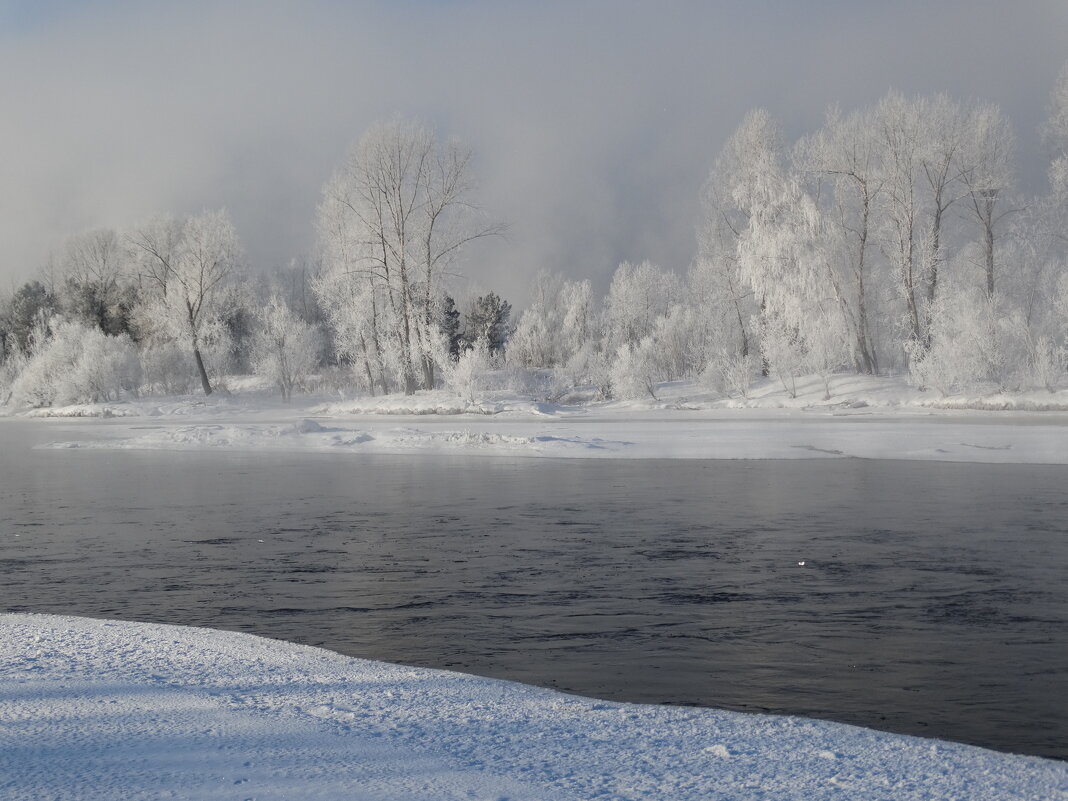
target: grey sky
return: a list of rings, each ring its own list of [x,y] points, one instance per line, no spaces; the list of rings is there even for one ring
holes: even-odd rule
[[[1068,2],[695,2],[458,2],[302,3],[0,2],[0,287],[26,279],[69,234],[93,226],[127,227],[163,210],[181,214],[224,205],[230,209],[254,264],[278,265],[312,249],[314,212],[322,185],[350,145],[374,119],[398,114],[419,117],[473,148],[482,205],[512,226],[506,239],[471,250],[467,272],[473,282],[522,303],[530,275],[541,266],[593,279],[600,290],[620,259],[650,259],[682,271],[693,256],[699,187],[724,140],[751,106],[766,106],[794,136],[818,127],[830,102],[849,108],[874,102],[891,87],[910,93],[938,92],[999,102],[1017,125],[1022,183],[1041,191],[1045,160],[1036,131],[1057,72],[1068,56]]]

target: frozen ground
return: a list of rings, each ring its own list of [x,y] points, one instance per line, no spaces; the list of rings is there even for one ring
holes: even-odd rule
[[[213,630],[35,615],[1,615],[0,620],[0,798],[5,799],[324,799],[483,799],[495,801],[629,799],[711,800],[936,799],[1059,801],[1068,798],[1068,764],[804,719],[750,715],[705,709],[607,703],[501,681],[359,660],[304,646]]]
[[[213,448],[381,453],[443,452],[534,457],[597,458],[777,459],[846,457],[998,463],[1068,463],[1068,391],[941,398],[909,387],[899,379],[840,376],[833,380],[831,398],[824,399],[824,385],[815,379],[800,382],[798,396],[792,399],[773,381],[754,389],[749,399],[724,399],[689,383],[662,385],[655,400],[572,404],[541,402],[513,393],[482,393],[474,403],[442,391],[403,396],[341,400],[299,398],[285,406],[265,393],[249,390],[227,397],[162,399],[35,410],[20,417],[113,417],[108,426],[64,430],[51,447],[163,449]]]

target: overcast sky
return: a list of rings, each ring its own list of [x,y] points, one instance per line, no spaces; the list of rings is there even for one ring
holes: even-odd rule
[[[818,127],[829,103],[849,108],[873,103],[892,86],[909,94],[938,92],[995,101],[1013,118],[1019,139],[1021,183],[1037,192],[1043,189],[1045,158],[1036,132],[1057,72],[1068,57],[1068,1],[871,2],[856,0],[788,2],[430,2],[64,2],[0,2],[0,287],[27,279],[68,234],[95,226],[129,227],[158,212],[186,213],[222,206],[229,207],[253,264],[271,267],[312,251],[314,215],[323,183],[371,121],[396,114],[427,120],[445,137],[457,137],[473,149],[481,205],[511,226],[507,238],[470,251],[466,270],[473,283],[523,303],[529,277],[540,267],[589,278],[602,290],[618,261],[647,259],[684,271],[694,254],[699,188],[718,150],[749,107],[766,106],[794,137]]]

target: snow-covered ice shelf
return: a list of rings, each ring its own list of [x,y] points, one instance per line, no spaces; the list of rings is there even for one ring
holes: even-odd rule
[[[255,393],[232,397],[149,399],[120,404],[41,409],[18,416],[65,418],[64,437],[52,441],[51,448],[164,449],[205,449],[409,454],[433,452],[521,457],[601,458],[766,459],[858,458],[1018,464],[1068,464],[1068,392],[939,399],[911,388],[899,379],[840,376],[831,400],[824,400],[822,382],[791,399],[769,381],[746,399],[723,399],[688,381],[659,386],[660,399],[560,405],[509,393],[490,393],[473,405],[443,391],[329,402],[308,398],[289,405]],[[113,417],[103,425],[76,422],[70,417]]]
[[[889,734],[820,721],[699,709],[600,702],[513,683],[349,658],[323,650],[240,634],[193,628],[36,615],[0,615],[0,798],[7,799],[380,799],[582,799],[725,799],[857,799],[1006,801],[1068,798],[1068,763],[1003,754],[974,747]]]
[[[529,457],[656,459],[765,459],[858,458],[1017,464],[1068,464],[1068,427],[1063,420],[1020,419],[1017,414],[995,419],[956,415],[927,416],[882,415],[842,418],[784,410],[695,412],[636,410],[626,413],[592,412],[579,418],[552,414],[399,419],[393,416],[305,417],[286,422],[181,418],[148,426],[116,422],[101,430],[86,424],[76,430],[77,439],[55,439],[47,447],[156,450],[225,449],[248,451],[311,451],[390,454],[442,453]]]

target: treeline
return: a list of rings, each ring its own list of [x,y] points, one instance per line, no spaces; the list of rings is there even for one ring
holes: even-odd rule
[[[360,382],[355,365],[338,351],[339,332],[333,328],[321,302],[327,282],[321,263],[293,264],[270,273],[247,270],[236,234],[225,212],[215,210],[181,220],[163,216],[127,233],[101,228],[72,236],[39,276],[0,300],[0,403],[35,407],[119,399],[139,395],[182,395],[198,390],[210,395],[232,375],[253,374],[267,379],[287,401],[295,389],[335,389]],[[486,359],[501,358],[510,323],[511,305],[492,292],[472,298],[460,308],[448,294],[434,307],[444,346],[443,359],[453,367],[466,352],[482,348]]]
[[[722,148],[703,189],[696,258],[685,276],[648,263],[620,265],[603,300],[594,299],[590,283],[547,274],[534,277],[530,304],[513,326],[510,305],[490,291],[459,309],[450,294],[466,248],[503,230],[476,205],[468,152],[453,142],[442,143],[423,125],[397,120],[376,124],[357,143],[325,186],[317,215],[318,251],[309,264],[267,274],[248,270],[237,235],[225,212],[153,220],[131,231],[97,230],[73,236],[39,275],[0,303],[0,398],[24,406],[114,398],[130,393],[210,393],[228,372],[255,372],[271,381],[286,399],[318,374],[372,394],[445,387],[472,395],[478,376],[502,366],[516,388],[558,395],[575,386],[595,386],[603,398],[653,395],[662,381],[696,377],[730,394],[745,394],[758,375],[776,376],[792,394],[799,376],[834,372],[907,373],[916,384],[945,392],[973,387],[1053,389],[1064,379],[1068,340],[1068,66],[1056,82],[1043,135],[1050,154],[1050,191],[1026,197],[1014,185],[1015,139],[1010,123],[995,105],[891,93],[869,108],[829,111],[823,128],[791,144],[768,112],[752,110]]]
[[[873,106],[852,111],[830,110],[823,128],[790,144],[768,111],[752,110],[722,148],[703,189],[697,256],[685,278],[647,263],[619,267],[596,319],[592,318],[588,285],[543,278],[514,335],[509,354],[528,366],[562,366],[595,380],[604,395],[654,394],[658,382],[698,376],[728,393],[745,394],[756,375],[775,376],[792,395],[799,375],[821,375],[829,394],[832,373],[907,373],[915,384],[945,393],[968,388],[1053,389],[1064,380],[1068,340],[1068,69],[1064,68],[1053,93],[1043,139],[1051,153],[1049,194],[1025,197],[1014,185],[1015,139],[1009,120],[991,103],[964,104],[942,95],[910,98],[893,91]]]
[[[703,188],[697,256],[685,278],[647,263],[618,269],[595,325],[593,349],[544,339],[572,329],[558,314],[589,288],[550,281],[537,291],[534,304],[521,319],[511,351],[526,365],[571,364],[597,377],[603,392],[622,395],[652,394],[660,381],[699,376],[728,393],[745,394],[756,375],[775,376],[792,395],[799,375],[822,375],[828,392],[834,372],[907,373],[915,384],[945,393],[966,388],[1053,389],[1064,379],[1068,331],[1068,67],[1058,81],[1044,135],[1052,154],[1049,194],[1026,197],[1014,186],[1015,138],[1007,118],[992,104],[963,104],[942,95],[910,98],[893,91],[873,106],[846,112],[832,108],[821,129],[791,144],[766,110],[750,111],[722,149]]]

